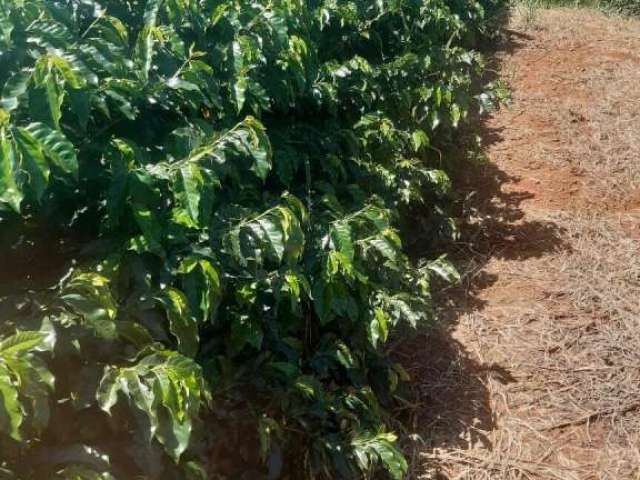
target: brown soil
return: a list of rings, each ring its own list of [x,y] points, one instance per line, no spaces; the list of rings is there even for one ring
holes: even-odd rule
[[[469,479],[640,480],[640,181],[640,22],[609,17],[587,10],[555,9],[542,11],[534,26],[512,21],[500,60],[502,77],[509,82],[513,93],[513,107],[496,112],[481,128],[488,159],[471,170],[459,187],[467,194],[468,221],[456,256],[466,273],[464,287],[444,292],[441,327],[398,350],[408,371],[419,384],[413,422],[420,435],[414,436],[413,479]]]

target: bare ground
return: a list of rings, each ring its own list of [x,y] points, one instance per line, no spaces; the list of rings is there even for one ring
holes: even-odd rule
[[[501,76],[512,86],[513,107],[496,113],[482,125],[482,138],[489,158],[470,170],[459,186],[467,194],[467,224],[456,255],[466,273],[463,288],[446,292],[440,328],[399,349],[399,354],[417,385],[417,402],[410,411],[415,428],[412,479],[514,480],[519,479],[570,480],[640,480],[640,22],[610,17],[588,10],[554,9],[541,11],[534,26],[521,24],[514,17],[501,50]]]

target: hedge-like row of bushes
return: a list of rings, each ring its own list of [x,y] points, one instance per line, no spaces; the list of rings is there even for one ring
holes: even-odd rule
[[[385,354],[385,345],[394,328],[421,325],[430,320],[430,287],[437,278],[455,282],[457,272],[442,258],[411,260],[406,253],[407,241],[424,245],[451,235],[455,227],[446,213],[450,184],[437,146],[475,109],[486,105],[491,96],[473,94],[471,85],[482,69],[482,59],[473,47],[493,29],[492,18],[501,6],[499,0],[0,0],[0,250],[7,267],[0,277],[0,479],[225,478],[276,478],[290,471],[294,478],[361,478],[381,469],[398,480],[408,467],[386,422],[385,408],[393,406],[404,371]],[[414,213],[410,237],[398,230],[407,214]]]

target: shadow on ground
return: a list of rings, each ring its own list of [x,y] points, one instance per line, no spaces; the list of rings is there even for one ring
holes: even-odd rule
[[[397,348],[394,355],[412,377],[413,399],[400,414],[401,421],[414,435],[413,440],[406,439],[412,468],[409,478],[448,479],[436,461],[426,465],[419,457],[420,452],[431,452],[438,449],[465,449],[480,445],[491,451],[492,445],[488,435],[495,427],[495,415],[491,408],[490,393],[487,388],[489,378],[505,384],[517,381],[502,365],[480,363],[475,352],[470,352],[454,337],[455,328],[462,317],[485,309],[481,293],[497,281],[498,277],[482,269],[492,259],[522,260],[540,257],[557,250],[570,248],[562,240],[563,232],[559,226],[550,221],[525,218],[522,204],[536,195],[523,187],[504,189],[506,185],[518,185],[523,180],[507,173],[488,160],[466,161],[468,149],[461,141],[461,146],[452,149],[448,156],[460,159],[454,183],[460,198],[458,214],[462,221],[461,238],[448,255],[465,275],[461,286],[443,290],[438,294],[439,312],[437,325],[414,338],[403,341]],[[482,152],[503,141],[503,130],[490,126],[486,119],[475,122],[468,137],[481,136]],[[505,41],[500,44],[497,53],[512,53],[531,38],[507,30]]]

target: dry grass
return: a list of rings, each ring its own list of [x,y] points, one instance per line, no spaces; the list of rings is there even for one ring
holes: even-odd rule
[[[421,414],[428,427],[423,429],[422,462],[416,464],[414,479],[514,480],[519,479],[568,480],[636,480],[640,478],[640,296],[640,243],[629,236],[622,225],[605,215],[565,216],[556,220],[564,226],[572,250],[562,249],[542,258],[515,262],[490,260],[483,270],[501,276],[482,297],[486,303],[481,307],[458,304],[452,341],[443,330],[423,340],[430,345],[422,360],[412,364],[412,373],[423,380],[419,388],[422,398],[431,399],[430,412]],[[477,306],[477,269],[469,274],[464,294]],[[440,359],[425,366],[426,361],[440,353]]]
[[[540,30],[529,47],[535,51],[534,62],[555,64],[557,68],[550,68],[550,75],[529,79],[538,88],[528,105],[529,113],[547,121],[555,142],[542,142],[535,147],[544,158],[554,161],[560,166],[573,165],[590,183],[591,190],[615,202],[627,199],[630,195],[639,201],[640,177],[640,90],[636,81],[640,76],[640,21],[618,17],[608,17],[596,11],[586,10],[553,9],[539,11],[536,21]],[[523,21],[516,14],[515,25],[521,25]],[[575,68],[561,68],[566,63]]]
[[[616,327],[635,332],[635,336],[628,341],[635,340],[640,347],[640,266],[639,243],[640,209],[617,214],[584,212],[580,215],[564,219],[568,235],[571,239],[574,252],[562,260],[563,270],[569,281],[568,287],[573,303],[584,311],[602,315]],[[636,365],[640,368],[640,349],[636,348],[638,355]]]
[[[444,292],[441,327],[401,348],[397,355],[415,380],[415,401],[403,412],[419,435],[414,437],[412,480],[640,480],[640,201],[640,87],[640,24],[584,11],[560,9],[540,12],[538,28],[531,36],[512,27],[519,42],[502,61],[514,87],[514,110],[497,114],[483,129],[490,162],[469,173],[467,188],[474,191],[464,240],[455,254],[466,266],[465,284],[455,291]]]

